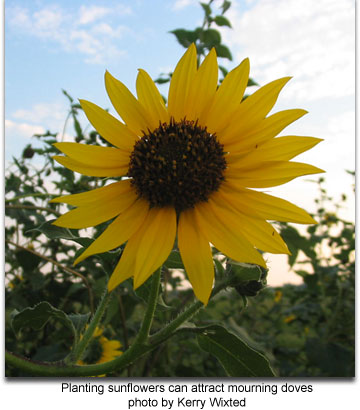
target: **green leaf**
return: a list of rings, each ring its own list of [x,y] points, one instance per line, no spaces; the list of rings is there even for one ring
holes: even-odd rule
[[[180,254],[180,252],[176,250],[172,250],[168,258],[164,264],[168,269],[184,269],[184,267]]]
[[[85,237],[81,237],[75,236],[73,232],[70,229],[56,226],[51,223],[56,219],[54,219],[45,222],[37,227],[27,231],[28,232],[34,231],[38,231],[44,234],[50,239],[64,239],[71,240],[78,243],[84,247],[88,247],[93,241],[93,239]]]
[[[42,259],[38,256],[28,251],[24,250],[20,250],[15,252],[15,256],[19,264],[25,271],[30,272],[34,270],[39,264]]]
[[[48,237],[50,239],[72,239],[76,238],[75,236],[69,229],[56,226],[51,223],[55,221],[55,219],[53,219],[45,222],[32,230],[34,231],[38,231],[42,233]]]
[[[232,55],[228,47],[221,44],[217,44],[219,45],[215,45],[215,49],[218,57],[230,59],[228,60],[232,61]]]
[[[227,0],[224,0],[224,1],[221,7],[222,7],[222,14],[226,14],[224,13],[230,8],[231,4],[231,2]]]
[[[203,41],[205,46],[210,49],[210,48],[215,47],[217,51],[216,45],[217,46],[219,46],[221,42],[221,37],[220,32],[214,29],[203,30]]]
[[[58,320],[66,327],[76,336],[76,331],[72,321],[64,312],[60,310],[55,308],[47,302],[43,301],[38,304],[32,308],[29,307],[19,312],[15,310],[12,314],[12,326],[15,333],[18,333],[22,328],[26,327],[30,327],[36,330],[42,329],[48,321],[48,320],[52,318]]]
[[[228,375],[232,377],[275,377],[274,373],[270,366],[268,359],[262,354],[252,348],[239,338],[221,326],[217,325],[212,325],[207,328],[201,336],[200,334],[197,338],[199,345],[203,350],[213,355],[218,359]]]
[[[173,34],[176,36],[177,40],[180,44],[186,48],[188,48],[191,44],[197,40],[197,34],[195,31],[191,31],[183,29],[176,29],[169,32]]]
[[[205,13],[206,17],[209,17],[210,16],[212,11],[210,6],[209,5],[204,3],[200,3]]]
[[[228,70],[224,67],[220,65],[219,64],[219,68],[222,73],[223,77],[225,78],[228,73]]]
[[[247,87],[254,86],[258,86],[259,84],[251,78],[249,78],[248,81]]]
[[[225,17],[221,15],[219,15],[214,18],[215,23],[219,26],[227,26],[231,28],[232,27],[230,21]]]
[[[156,83],[159,84],[164,84],[169,82],[171,78],[170,76],[166,78],[162,77],[159,77],[153,81]]]
[[[63,88],[62,90],[63,94],[69,99],[70,103],[73,103],[74,100],[73,99]]]

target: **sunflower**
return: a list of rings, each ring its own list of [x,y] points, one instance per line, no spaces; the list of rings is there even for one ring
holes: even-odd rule
[[[121,257],[108,283],[109,292],[130,277],[134,277],[134,288],[139,287],[165,262],[174,246],[175,238],[188,277],[198,299],[207,304],[213,285],[214,271],[211,244],[234,261],[267,266],[260,251],[274,253],[289,253],[288,248],[269,220],[284,221],[308,224],[315,223],[314,219],[302,209],[288,202],[255,189],[277,186],[303,175],[324,172],[313,166],[288,160],[316,145],[321,139],[294,135],[275,137],[287,126],[304,115],[307,111],[300,109],[291,109],[268,115],[289,77],[278,79],[262,87],[247,98],[243,97],[249,78],[249,59],[245,60],[227,75],[218,87],[218,69],[216,51],[212,49],[198,68],[196,48],[193,43],[178,62],[172,77],[166,106],[153,80],[140,68],[136,83],[137,98],[118,80],[109,73],[105,72],[105,86],[113,106],[123,121],[117,119],[100,107],[88,101],[80,100],[81,106],[92,125],[113,147],[94,146],[68,142],[54,144],[66,156],[54,156],[58,162],[71,170],[93,177],[124,177],[118,181],[91,191],[57,198],[52,202],[62,202],[76,207],[60,217],[54,223],[58,226],[78,229],[93,226],[114,218],[105,231],[75,260],[76,264],[91,255],[108,251],[127,242]]]
[[[89,344],[84,356],[83,359],[78,361],[77,364],[81,365],[92,364],[96,364],[108,362],[121,355],[123,353],[120,349],[122,346],[120,342],[116,340],[110,340],[103,335],[103,331],[101,328],[97,327],[94,332],[93,337]]]

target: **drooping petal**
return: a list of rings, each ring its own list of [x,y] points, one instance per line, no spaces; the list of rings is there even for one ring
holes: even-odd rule
[[[151,274],[163,264],[173,248],[176,232],[176,213],[174,208],[170,207],[163,208],[152,208],[149,212],[147,219],[144,223],[144,227],[139,228],[142,231],[141,240],[139,244],[139,252],[137,252],[134,275],[134,287],[135,289],[145,282]]]
[[[110,200],[112,200],[116,197],[123,197],[124,200],[126,200],[128,196],[127,194],[131,195],[131,191],[133,191],[130,180],[128,179],[115,182],[110,184],[102,187],[81,193],[70,195],[61,196],[53,199],[49,202],[56,203],[64,203],[75,206],[90,206],[96,204],[101,204]],[[127,204],[124,209],[128,206]]]
[[[77,264],[89,256],[95,254],[104,252],[116,248],[128,240],[140,227],[149,211],[149,206],[146,200],[138,199],[115,219],[95,241],[75,260],[74,264]]]
[[[250,130],[261,120],[265,118],[275,104],[279,94],[284,85],[289,81],[290,77],[286,77],[274,81],[262,87],[241,102],[236,111],[232,116],[233,120],[229,124],[227,129],[222,134],[221,138],[222,138],[221,142],[224,143],[232,139],[234,135],[241,135]]]
[[[59,143],[52,144],[71,159],[77,162],[94,167],[113,168],[119,168],[123,166],[128,166],[129,162],[129,153],[128,153],[116,148],[81,144],[70,142],[59,142]]]
[[[196,46],[192,44],[185,53],[178,63],[171,78],[168,97],[168,110],[170,117],[173,117],[177,122],[185,118],[187,114],[187,110],[186,103],[189,92],[193,85],[193,83],[197,70]]]
[[[257,145],[269,140],[276,136],[286,127],[306,114],[307,110],[297,109],[291,109],[278,112],[260,121],[258,125],[243,134],[237,134],[233,140],[229,142],[224,142],[222,137],[222,143],[224,143],[225,151],[236,152],[242,153],[257,148]]]
[[[95,104],[85,100],[79,100],[80,103],[89,121],[103,138],[113,145],[129,153],[131,150],[134,144],[138,139],[137,135],[132,132],[129,128],[106,111]]]
[[[219,220],[218,215],[214,212],[214,208],[207,202],[203,202],[196,205],[194,210],[196,219],[201,230],[206,238],[218,249],[226,255],[239,262],[250,263],[257,264],[266,268],[266,264],[261,255],[245,237],[233,227],[232,222],[233,221],[225,220],[225,222]]]
[[[248,82],[250,65],[249,64],[249,59],[245,59],[240,65],[228,73],[214,96],[213,102],[210,108],[200,116],[200,123],[204,125],[205,123],[210,133],[218,133],[227,126],[227,124],[237,110],[242,98]]]
[[[123,83],[116,79],[106,70],[105,77],[105,86],[110,99],[114,107],[120,116],[130,129],[138,136],[142,136],[142,131],[146,132],[151,127],[151,123],[147,116],[144,108]]]
[[[108,291],[110,292],[116,288],[119,284],[133,276],[136,256],[138,250],[139,241],[140,237],[135,233],[128,241],[118,263],[115,268],[108,282]]]
[[[160,123],[169,123],[169,115],[165,106],[164,101],[154,82],[148,74],[148,73],[141,69],[139,69],[136,84],[137,95],[139,101],[146,111],[149,119],[151,122],[151,127],[154,129],[158,127]]]
[[[181,256],[185,269],[197,298],[206,305],[209,299],[213,285],[214,275],[214,268],[212,258],[212,254],[208,239],[204,236],[197,223],[193,209],[181,212],[178,225],[178,244]]]
[[[216,52],[214,48],[213,48],[201,64],[194,78],[193,84],[189,91],[189,93],[186,105],[186,119],[195,121],[201,117],[201,113],[208,108],[216,92],[218,80],[218,68]],[[200,122],[200,125],[204,126],[208,125]]]
[[[110,292],[123,281],[134,275],[134,288],[138,287],[147,280],[150,275],[163,264],[172,249],[175,238],[176,230],[176,213],[174,209],[170,208],[154,208],[150,209],[144,221],[136,233],[129,238],[119,262],[114,271],[109,281],[108,286]]]
[[[128,165],[123,165],[108,167],[107,164],[91,165],[87,163],[80,162],[67,157],[61,156],[53,156],[52,158],[62,165],[71,170],[88,176],[103,177],[112,177],[123,176],[127,174],[128,169]]]
[[[242,188],[238,186],[235,181],[225,181],[221,187],[221,191],[224,196],[226,201],[230,203],[238,210],[248,215],[263,218],[267,220],[290,222],[305,224],[315,224],[317,223],[307,212],[295,205],[283,199],[260,192]]]
[[[114,196],[104,195],[104,198],[91,203],[85,206],[81,206],[77,209],[71,210],[58,218],[58,219],[52,223],[57,226],[66,227],[74,229],[79,229],[97,225],[101,223],[109,220],[118,215],[130,206],[136,201],[137,196],[134,190],[131,190],[125,194]]]
[[[237,168],[232,164],[226,171],[225,178],[229,180],[237,180],[239,186],[254,188],[262,188],[281,185],[297,177],[305,175],[321,173],[325,171],[311,165],[296,162],[280,161],[266,161],[268,162],[258,163],[256,168],[246,169]]]
[[[232,202],[226,202],[226,198],[219,191],[213,195],[209,201],[211,206],[213,207],[214,212],[222,223],[230,223],[233,229],[240,233],[252,244],[258,249],[266,252],[270,252],[276,254],[288,254],[289,252],[287,246],[273,226],[266,221],[249,216],[247,216],[237,210],[232,206]]]

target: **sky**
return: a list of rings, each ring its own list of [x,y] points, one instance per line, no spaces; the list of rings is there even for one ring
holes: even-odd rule
[[[155,79],[160,73],[172,71],[184,50],[169,31],[179,28],[193,29],[202,23],[203,12],[197,1],[187,0],[33,0],[7,0],[5,4],[5,160],[9,161],[13,155],[20,154],[25,145],[34,141],[32,134],[47,131],[62,132],[68,107],[62,88],[73,97],[87,99],[115,113],[105,92],[103,75],[107,69],[134,92],[137,69],[142,67]],[[304,108],[310,112],[285,130],[282,135],[302,135],[323,138],[323,142],[309,152],[298,156],[297,160],[309,163],[326,170],[327,189],[336,200],[344,191],[349,197],[348,205],[342,210],[344,218],[354,220],[355,209],[351,185],[353,181],[344,169],[355,170],[355,0],[233,0],[227,15],[233,28],[221,28],[223,40],[230,48],[234,57],[232,62],[222,61],[229,69],[235,67],[246,57],[250,58],[251,76],[261,85],[284,76],[293,77],[280,96],[274,111],[292,108]],[[310,211],[315,211],[316,185],[308,182],[308,178],[300,178],[269,192],[287,199]],[[275,272],[272,283],[277,284],[281,275]],[[282,257],[277,257],[270,262],[276,267]],[[66,139],[71,140],[71,129],[67,129]],[[215,6],[223,2],[215,0]],[[294,281],[295,275],[287,278]]]

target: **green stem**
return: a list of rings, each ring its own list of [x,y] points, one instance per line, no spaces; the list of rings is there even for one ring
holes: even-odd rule
[[[68,360],[72,363],[76,363],[81,357],[83,353],[91,339],[101,319],[110,299],[112,294],[107,292],[106,290],[94,315],[92,319],[83,336],[70,355]]]
[[[173,335],[175,331],[179,328],[180,325],[187,321],[197,313],[204,306],[202,302],[197,301],[182,313],[178,316],[165,327],[153,335],[149,339],[150,344],[157,344],[161,343],[166,340]],[[228,281],[221,283],[214,287],[211,296],[212,297],[228,286]]]
[[[81,366],[73,365],[68,365],[61,363],[41,363],[32,361],[9,352],[5,353],[6,362],[18,368],[31,375],[45,376],[50,377],[60,377],[71,376],[75,377],[88,376],[94,376],[103,374],[107,374],[126,367],[154,349],[170,337],[174,335],[179,326],[189,319],[203,307],[202,303],[197,301],[164,328],[149,338],[147,344],[136,342],[120,356],[112,360],[105,363]],[[151,294],[152,298],[147,309],[146,318],[143,323],[142,328],[144,334],[148,334],[151,324],[156,303],[154,296],[155,292],[155,283],[158,283],[158,278],[153,279]],[[216,286],[212,293],[212,297],[227,287],[227,282],[223,282]],[[105,308],[104,299],[101,303]],[[154,275],[160,275],[159,271]],[[98,310],[94,317],[98,315]]]
[[[152,279],[151,288],[148,301],[145,315],[140,329],[137,337],[134,344],[143,344],[147,341],[152,323],[156,307],[158,297],[161,275],[161,266],[153,275]]]

